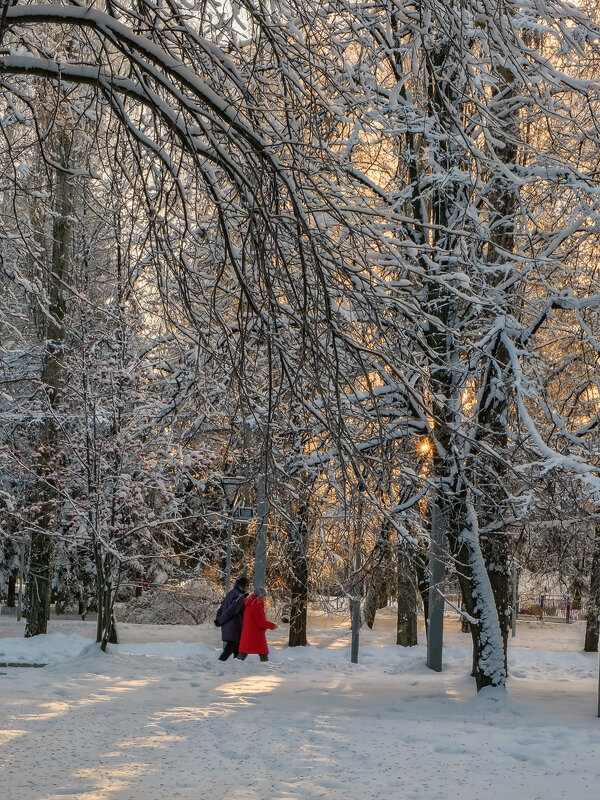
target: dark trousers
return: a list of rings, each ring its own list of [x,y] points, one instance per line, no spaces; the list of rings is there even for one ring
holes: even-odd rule
[[[236,658],[238,655],[239,642],[233,641],[225,641],[224,644],[224,648],[222,653],[220,654],[219,659],[221,661],[226,661],[232,653]]]
[[[268,655],[266,654],[259,654],[260,662],[264,662],[268,661]],[[244,653],[239,653],[236,657],[240,660],[244,660],[246,659],[248,654]]]

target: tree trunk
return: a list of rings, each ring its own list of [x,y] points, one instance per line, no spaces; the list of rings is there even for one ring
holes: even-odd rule
[[[46,414],[43,428],[38,469],[37,501],[41,508],[32,537],[26,594],[27,622],[24,636],[29,637],[46,633],[50,610],[54,551],[52,532],[55,526],[57,496],[55,486],[59,467],[56,460],[59,438],[59,432],[56,420],[56,411],[59,406],[63,364],[65,301],[62,287],[67,279],[70,242],[70,216],[72,204],[72,189],[65,172],[57,169],[53,211],[53,240],[52,261],[49,273],[49,305],[44,357],[40,382],[46,397]],[[68,161],[69,139],[67,134],[62,134],[60,142],[60,161],[65,165]]]
[[[594,546],[590,579],[590,589],[586,619],[586,628],[584,648],[584,652],[598,652],[599,647],[600,629],[599,617],[600,613],[600,525],[595,530],[596,535]]]
[[[6,603],[7,607],[14,608],[16,607],[16,584],[17,572],[14,572],[9,575],[8,580],[7,601]]]
[[[457,506],[457,498],[452,499],[454,517],[449,516],[450,523],[448,540],[453,554],[460,567],[458,574],[464,603],[467,611],[477,622],[470,625],[473,644],[473,675],[476,681],[477,691],[489,686],[496,687],[505,685],[506,677],[503,642],[491,584],[479,543],[476,514],[472,501],[466,496],[464,502],[465,511],[456,516]]]
[[[94,538],[94,558],[96,570],[96,599],[97,611],[96,640],[98,643],[102,642],[104,626],[104,568],[99,543]],[[94,527],[92,523],[92,531]]]
[[[481,533],[480,542],[497,610],[504,651],[504,667],[507,672],[507,653],[512,603],[509,538],[507,532],[499,526],[504,516],[506,497],[505,483],[507,475],[506,460],[489,458],[490,453],[506,453],[508,442],[506,417],[508,405],[507,378],[509,360],[506,348],[498,336],[489,353],[479,392],[477,441],[488,445],[485,449],[474,448],[472,465],[473,483],[480,486],[482,500],[478,512],[482,528],[495,528],[492,532]],[[489,191],[490,235],[486,260],[489,265],[504,264],[508,254],[515,250],[515,225],[519,207],[518,190],[499,169]],[[519,127],[519,120],[514,110],[514,98],[517,90],[516,75],[503,63],[498,63],[496,67],[499,85],[492,95],[491,104],[497,106],[496,113],[498,124],[494,148],[497,159],[510,168],[519,161],[519,152],[514,140],[514,131]],[[514,304],[508,297],[507,310],[512,313]],[[504,271],[500,270],[496,283],[505,279]]]
[[[471,628],[470,623],[465,616],[461,616],[461,633],[471,633]],[[461,607],[466,607],[464,602],[464,598],[462,598],[462,602]]]
[[[100,591],[101,601],[99,605],[99,619],[101,618],[100,642],[102,652],[106,651],[108,643],[117,644],[118,642],[114,612],[114,605],[119,583],[119,576],[114,586],[113,583],[113,556],[108,552],[104,558],[101,572],[102,578],[102,583]],[[100,616],[100,608],[103,610]]]
[[[308,537],[308,524],[307,520],[308,508],[304,502],[299,508],[295,524],[290,534],[290,550],[291,572],[290,597],[290,621],[288,647],[304,646],[307,644],[307,615],[308,593],[308,563],[306,550]]]
[[[503,643],[504,665],[505,671],[507,671],[507,658],[508,640],[511,623],[512,600],[511,583],[511,577],[509,567],[509,557],[508,536],[502,532],[497,534],[483,535],[480,538],[481,547],[494,599]]]
[[[470,370],[460,354],[463,347],[461,305],[456,296],[437,278],[455,268],[456,254],[461,251],[460,238],[456,234],[467,199],[461,185],[452,178],[453,173],[466,169],[465,154],[457,122],[464,112],[464,96],[452,78],[456,68],[456,52],[446,36],[434,36],[426,58],[429,108],[441,132],[434,151],[438,167],[449,179],[437,183],[431,194],[431,217],[434,224],[433,242],[435,258],[422,265],[429,276],[425,309],[429,316],[426,334],[430,364],[434,451],[432,470],[437,483],[438,505],[447,517],[449,546],[455,560],[466,610],[477,622],[471,625],[477,688],[504,685],[506,677],[505,645],[509,622],[505,611],[510,592],[506,537],[499,532],[480,542],[479,518],[489,531],[502,508],[498,501],[502,495],[501,458],[489,467],[486,453],[505,450],[507,397],[504,384],[508,360],[499,334],[486,351],[486,371]],[[490,241],[482,247],[482,259],[489,264],[499,263],[498,275],[503,276],[501,266],[514,248],[514,230],[517,192],[500,169],[488,196]],[[494,146],[496,160],[509,165],[515,162],[516,150],[510,135],[519,122],[514,118],[513,93],[514,77],[502,62],[496,65],[501,87],[494,98],[503,127]],[[463,446],[466,440],[456,434],[465,425],[464,394],[474,391],[478,403],[476,436],[486,447]],[[492,500],[482,508],[475,508],[467,487],[475,484],[485,499],[492,490]],[[496,600],[500,605],[501,619],[496,611]]]
[[[370,558],[371,566],[368,572],[366,595],[364,605],[364,620],[371,630],[373,627],[377,610],[386,607],[389,594],[389,582],[393,573],[391,558],[392,553],[390,545],[390,524],[384,519],[379,536]]]
[[[54,544],[51,536],[43,531],[38,531],[33,532],[32,537],[25,600],[26,617],[25,638],[47,633],[47,625],[50,613],[53,569]]]
[[[425,628],[427,633],[429,613],[429,595],[430,585],[428,569],[428,549],[420,541],[419,548],[415,555],[414,565],[416,573],[418,591],[423,605]]]
[[[405,541],[399,537],[397,544],[397,631],[396,644],[406,647],[417,645],[417,597],[415,587],[415,576],[414,561]]]
[[[94,553],[96,566],[97,618],[96,640],[101,646],[103,652],[109,643],[118,644],[114,611],[114,605],[120,578],[120,568],[115,586],[113,583],[113,557],[110,552],[102,556],[99,545],[94,543]]]

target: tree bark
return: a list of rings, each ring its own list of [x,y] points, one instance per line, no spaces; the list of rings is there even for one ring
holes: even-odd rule
[[[7,602],[6,603],[7,607],[14,608],[16,607],[16,584],[17,572],[14,572],[9,575],[8,580]]]
[[[56,415],[60,402],[65,334],[64,321],[66,309],[63,286],[67,278],[71,234],[69,218],[72,206],[72,188],[65,172],[57,169],[53,211],[53,245],[50,275],[48,319],[41,381],[47,404],[40,449],[38,491],[37,501],[41,508],[32,536],[26,594],[27,623],[24,636],[29,637],[46,633],[50,610],[53,569],[54,545],[52,533],[55,526],[57,496],[55,487],[58,465],[56,461],[59,437]],[[60,141],[60,162],[65,165],[68,161],[69,137],[63,132]]]
[[[503,643],[505,672],[507,670],[507,653],[512,604],[509,538],[506,531],[498,526],[503,517],[506,494],[504,487],[507,475],[506,460],[492,458],[489,464],[489,453],[506,453],[508,444],[507,425],[508,399],[507,377],[509,357],[499,335],[489,353],[479,393],[477,443],[486,443],[485,450],[475,447],[472,462],[473,482],[480,485],[482,501],[478,512],[482,527],[497,529],[480,535],[481,548],[486,565],[496,606]],[[490,234],[486,260],[489,265],[504,264],[508,254],[515,251],[515,228],[519,205],[518,190],[499,169],[493,177],[489,193]],[[503,54],[500,62],[495,64],[498,86],[492,93],[491,106],[495,106],[497,125],[494,148],[496,159],[509,168],[518,162],[519,150],[514,140],[514,131],[519,127],[519,119],[514,110],[514,100],[517,89],[516,76],[506,65]],[[508,312],[514,312],[514,301],[508,296],[506,303]],[[501,269],[496,280],[490,279],[492,283],[504,280],[504,273]]]
[[[466,617],[465,616],[461,616],[461,633],[470,633],[471,631],[470,623]],[[462,602],[462,606],[464,606],[464,598],[462,598]],[[462,597],[462,593],[461,596]]]
[[[108,643],[117,644],[118,642],[114,612],[114,605],[119,583],[119,577],[116,581],[116,585],[113,585],[113,556],[108,552],[103,560],[101,576],[99,612],[98,617],[102,621],[99,627],[101,650],[106,651]],[[100,608],[102,611],[100,615]]]
[[[53,570],[54,545],[51,535],[43,531],[34,531],[32,537],[25,599],[26,617],[25,638],[47,633],[47,625],[50,613]]]
[[[299,508],[295,523],[290,534],[290,550],[291,572],[290,595],[290,622],[288,643],[290,647],[303,646],[307,645],[307,616],[308,594],[308,579],[309,573],[307,556],[308,528],[308,507],[306,503],[302,503]]]
[[[506,681],[503,642],[491,584],[483,555],[480,548],[476,514],[472,501],[467,495],[457,502],[458,498],[452,498],[450,508],[456,516],[449,515],[449,544],[454,557],[459,566],[458,575],[464,603],[467,611],[477,622],[470,625],[473,645],[473,675],[476,681],[477,691],[489,686],[493,687],[504,686]]]
[[[387,607],[389,592],[389,582],[393,573],[392,560],[392,553],[390,545],[390,524],[384,519],[379,536],[370,558],[371,566],[368,572],[366,595],[364,605],[364,619],[367,626],[372,630],[377,610]]]
[[[421,542],[415,556],[414,565],[416,573],[418,591],[423,605],[425,628],[427,633],[429,613],[429,594],[430,584],[428,570],[428,548]]]
[[[451,268],[458,243],[455,233],[457,211],[466,204],[460,185],[449,179],[445,185],[440,184],[432,194],[432,216],[435,227],[436,261],[428,286],[427,306],[431,321],[425,333],[431,356],[432,407],[436,445],[433,467],[438,483],[437,503],[447,518],[449,546],[455,560],[466,611],[477,621],[471,625],[475,674],[477,689],[504,685],[506,677],[506,646],[510,621],[510,579],[507,538],[503,531],[481,537],[480,518],[488,531],[497,518],[501,493],[501,458],[489,468],[480,448],[465,448],[455,432],[461,430],[464,421],[463,398],[471,383],[475,383],[478,406],[476,438],[489,446],[485,451],[503,449],[506,443],[506,424],[507,396],[503,381],[508,360],[499,334],[490,349],[483,375],[465,372],[464,363],[458,356],[461,348],[461,330],[457,296],[436,279],[436,269],[442,274]],[[451,79],[456,54],[446,39],[441,36],[428,53],[429,103],[442,132],[436,157],[443,171],[449,174],[464,167],[462,150],[456,122],[462,112],[464,99]],[[515,191],[500,172],[489,193],[491,238],[488,251],[483,256],[489,264],[504,263],[507,253],[514,249]],[[519,124],[512,117],[511,93],[515,78],[499,64],[498,73],[503,89],[498,92],[499,116],[508,135],[497,147],[496,160],[510,164],[516,157],[516,147],[507,145],[509,126]],[[468,486],[475,484],[480,488],[485,499],[483,506],[476,509]]]
[[[512,598],[511,593],[511,579],[509,567],[509,556],[508,537],[503,531],[502,533],[480,536],[481,548],[493,595],[503,644],[504,666],[507,672],[507,658],[508,640],[511,623]]]
[[[415,587],[415,574],[414,561],[404,540],[399,537],[397,544],[397,629],[396,645],[409,647],[417,645],[417,597]]]
[[[598,652],[599,647],[600,629],[599,614],[600,616],[600,525],[595,530],[596,535],[594,546],[590,579],[590,588],[586,619],[586,627],[584,649],[585,652]]]

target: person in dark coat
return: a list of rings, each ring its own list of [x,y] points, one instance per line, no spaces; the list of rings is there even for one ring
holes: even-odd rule
[[[244,660],[248,654],[258,654],[261,661],[268,661],[268,655],[269,651],[266,639],[266,629],[274,630],[278,625],[267,620],[264,609],[264,600],[266,593],[264,588],[260,587],[255,589],[253,594],[246,599],[242,633],[239,645],[239,659]]]
[[[218,659],[225,662],[232,654],[237,657],[239,650],[239,644],[242,632],[243,620],[245,609],[245,601],[248,595],[247,588],[247,579],[244,575],[237,579],[234,587],[225,597],[217,613],[216,622],[221,628],[221,635],[224,646],[223,651]]]

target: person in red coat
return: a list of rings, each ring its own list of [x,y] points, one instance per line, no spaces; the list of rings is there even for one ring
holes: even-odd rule
[[[237,659],[244,660],[248,654],[258,654],[261,661],[268,661],[269,650],[267,644],[265,631],[275,629],[279,626],[267,620],[264,609],[264,600],[266,593],[265,588],[259,587],[246,599],[242,631]]]

